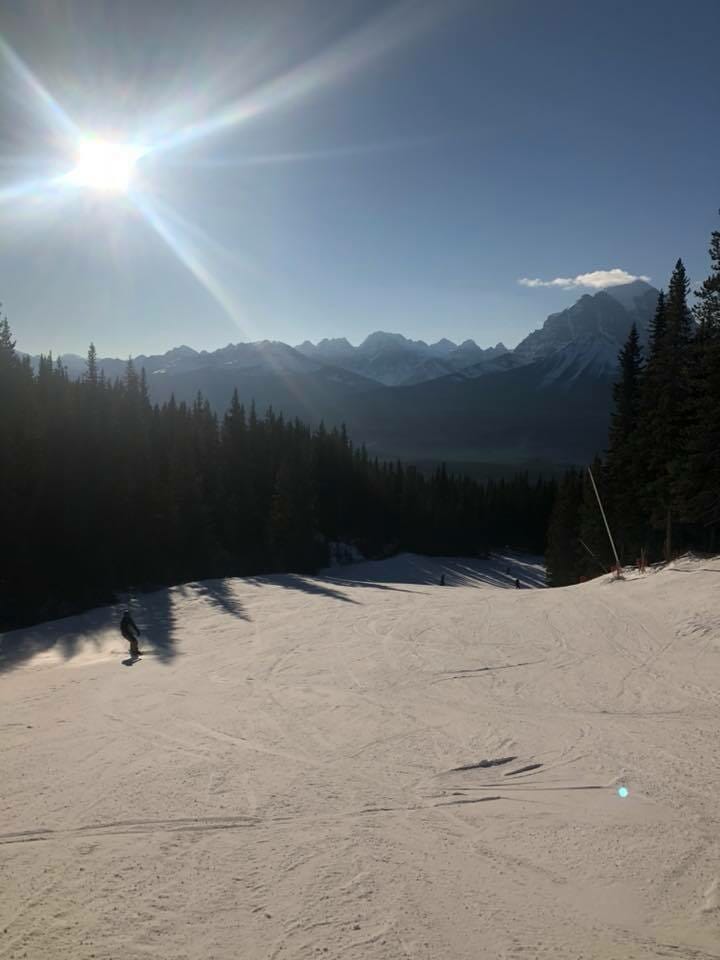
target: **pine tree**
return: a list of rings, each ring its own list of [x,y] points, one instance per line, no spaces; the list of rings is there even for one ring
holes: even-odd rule
[[[679,348],[685,347],[692,337],[692,315],[687,300],[690,290],[690,282],[682,260],[678,258],[669,282],[666,308],[665,331],[672,344]]]
[[[610,432],[611,446],[615,443],[621,445],[625,444],[636,432],[638,422],[640,401],[640,383],[643,366],[642,351],[636,326],[633,322],[627,341],[619,353],[618,360],[620,371],[620,380],[614,384],[613,393],[615,409],[612,415]]]
[[[141,403],[143,407],[150,407],[150,398],[145,367],[143,366],[141,369],[139,386]]]
[[[643,384],[642,411],[639,425],[641,466],[643,477],[643,502],[653,529],[664,532],[663,553],[668,560],[672,557],[674,526],[677,516],[682,513],[683,452],[686,447],[690,409],[689,378],[693,322],[687,302],[689,283],[683,263],[678,260],[672,274],[666,299],[659,298],[657,311],[651,330],[651,348]]]
[[[18,381],[16,375],[18,367],[15,344],[7,318],[0,319],[0,528],[3,544],[0,554],[0,610],[11,608],[14,588],[10,567],[10,558],[15,556],[19,538],[17,531],[18,511],[17,507],[21,475],[20,465],[18,461],[16,435],[21,409],[18,405]],[[26,481],[33,482],[29,476]]]
[[[583,576],[589,579],[594,578],[616,565],[614,557],[593,485],[587,470],[582,475],[582,494],[579,510],[579,539],[582,550],[580,567]],[[607,472],[599,457],[595,457],[592,466],[592,473],[600,495],[604,503],[607,503]]]
[[[608,491],[608,507],[617,539],[617,545],[622,562],[632,561],[642,545],[646,519],[639,502],[639,495],[642,479],[640,464],[640,438],[638,429],[641,412],[641,387],[644,365],[637,329],[634,323],[626,342],[619,355],[620,376],[613,388],[614,409],[611,416],[606,472]],[[663,317],[663,307],[660,301],[658,314],[661,328]]]
[[[658,294],[658,298],[655,313],[650,323],[650,349],[651,357],[658,356],[661,348],[666,326],[665,293],[662,288]]]
[[[678,260],[668,286],[666,341],[668,352],[668,385],[672,391],[666,412],[668,417],[668,455],[666,466],[668,494],[666,504],[665,555],[668,560],[672,557],[675,538],[675,526],[686,514],[685,492],[688,478],[688,462],[685,453],[693,425],[694,411],[692,385],[695,374],[695,347],[694,343],[695,325],[688,301],[690,285],[682,260]]]
[[[140,389],[140,380],[135,367],[132,357],[128,357],[125,368],[124,379],[124,383],[129,395],[139,395]]]
[[[86,365],[86,373],[85,378],[87,382],[94,386],[97,386],[98,380],[97,354],[94,342],[91,342],[88,351]]]
[[[546,555],[547,577],[551,586],[564,586],[577,583],[584,571],[584,562],[580,540],[580,510],[582,499],[583,481],[581,476],[576,470],[569,470],[560,483],[549,520]]]
[[[20,388],[20,381],[22,377],[22,366],[15,349],[16,344],[7,318],[3,317],[0,321],[0,441],[7,442],[7,434],[2,428],[4,423],[6,430],[10,430],[12,424],[20,412],[12,405],[14,398],[16,402],[20,399],[17,392]]]
[[[720,334],[720,229],[712,232],[709,251],[712,267],[711,273],[695,292],[697,300],[693,309],[694,317],[698,327],[698,335],[701,340],[706,335],[712,337]]]
[[[13,339],[9,323],[5,316],[0,321],[0,374],[7,371],[11,368],[17,366],[18,360],[15,350],[16,345],[16,341]]]
[[[272,497],[267,529],[268,545],[272,567],[276,570],[305,573],[315,570],[326,557],[318,555],[318,540],[316,536],[315,508],[313,492],[309,483],[310,475],[300,455],[296,453],[286,460],[279,468]]]
[[[709,251],[711,262],[711,273],[696,292],[697,300],[693,310],[697,328],[695,348],[693,414],[688,433],[687,448],[687,469],[684,490],[688,518],[699,525],[698,538],[702,546],[710,550],[716,549],[717,532],[720,527],[720,230],[712,233]]]

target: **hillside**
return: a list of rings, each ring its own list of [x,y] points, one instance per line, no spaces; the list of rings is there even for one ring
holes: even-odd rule
[[[557,379],[557,361],[539,361],[519,368],[470,379],[446,377],[408,387],[381,387],[350,372],[325,369],[313,374],[248,371],[240,379],[230,371],[217,370],[209,380],[201,371],[191,371],[153,382],[153,399],[166,402],[171,395],[191,401],[200,388],[216,409],[223,409],[234,388],[246,407],[254,401],[260,412],[271,406],[289,418],[297,417],[310,424],[347,425],[351,437],[359,443],[365,442],[371,454],[379,457],[457,461],[478,459],[520,464],[537,458],[556,463],[585,462],[606,445],[612,383],[609,377],[570,376],[572,359],[565,369],[568,376]]]
[[[343,957],[351,960],[549,958],[556,960],[678,957],[706,960],[720,956],[720,835],[717,806],[720,754],[720,628],[716,599],[720,561],[689,561],[621,583],[597,581],[561,590],[513,589],[515,575],[528,587],[542,585],[542,570],[525,557],[496,557],[483,563],[408,557],[344,568],[314,579],[291,576],[195,583],[139,598],[134,610],[148,655],[130,667],[117,628],[118,610],[106,609],[4,636],[0,644],[4,759],[0,923],[4,956],[59,960]]]
[[[583,376],[574,356],[562,360],[563,376],[558,378],[558,358],[537,361],[524,366],[471,379],[448,377],[417,385],[346,395],[341,415],[352,437],[367,438],[370,451],[382,456],[457,461],[478,459],[523,464],[536,458],[556,463],[585,463],[605,447],[613,382],[609,376]]]

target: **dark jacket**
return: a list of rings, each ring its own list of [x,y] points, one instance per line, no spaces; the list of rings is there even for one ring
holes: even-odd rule
[[[140,632],[136,624],[128,612],[126,612],[121,619],[120,628],[122,635],[128,640],[135,640]]]

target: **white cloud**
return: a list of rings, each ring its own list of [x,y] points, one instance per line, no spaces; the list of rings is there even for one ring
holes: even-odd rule
[[[633,275],[618,267],[608,270],[598,270],[568,278],[559,277],[549,280],[526,278],[520,278],[517,282],[521,285],[532,288],[542,287],[559,288],[566,290],[582,288],[599,289],[626,284],[639,280],[649,282],[651,277],[640,275]]]

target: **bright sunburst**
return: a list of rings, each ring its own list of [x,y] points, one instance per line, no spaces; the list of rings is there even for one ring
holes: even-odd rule
[[[0,154],[0,209],[18,201],[33,209],[31,201],[54,200],[81,190],[128,200],[121,204],[80,204],[83,213],[103,206],[103,215],[115,207],[136,210],[230,317],[237,322],[238,309],[208,264],[209,238],[153,194],[152,182],[136,175],[139,160],[161,155],[248,122],[258,116],[283,107],[329,85],[413,36],[427,30],[438,18],[437,10],[450,8],[456,0],[438,4],[430,0],[391,0],[387,9],[323,51],[233,99],[206,109],[193,119],[197,105],[184,116],[180,103],[168,106],[168,115],[184,119],[176,127],[168,126],[164,114],[148,118],[139,132],[134,124],[129,140],[87,132],[79,125],[0,34],[0,67],[7,66],[22,92],[22,99],[45,120],[53,150],[47,166],[55,172],[43,177],[31,176],[13,183],[3,183],[3,158]],[[314,153],[260,157],[261,163],[284,162],[309,159]],[[333,155],[334,151],[317,153],[319,157]],[[355,147],[340,152],[356,153]],[[91,115],[102,115],[97,109]]]
[[[118,193],[125,193],[130,186],[135,166],[141,151],[130,145],[93,138],[88,138],[80,142],[77,150],[76,165],[69,178],[78,185],[94,190]]]

